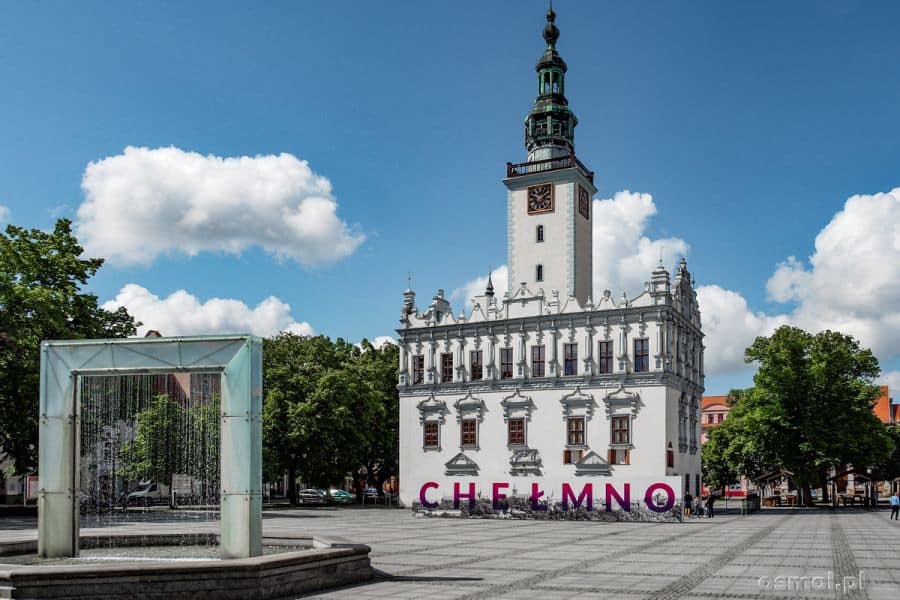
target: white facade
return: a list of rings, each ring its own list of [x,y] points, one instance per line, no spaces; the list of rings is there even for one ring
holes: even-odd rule
[[[417,308],[413,291],[406,290],[398,334],[400,349],[400,497],[407,507],[420,500],[423,486],[432,481],[440,485],[429,489],[429,499],[449,497],[455,481],[466,489],[474,481],[481,492],[490,494],[494,482],[508,483],[507,495],[529,495],[532,483],[540,481],[549,496],[558,496],[561,483],[620,481],[678,481],[678,494],[700,489],[700,401],[703,391],[703,351],[700,315],[690,275],[682,259],[673,282],[662,264],[650,274],[644,292],[634,298],[614,299],[608,290],[597,300],[592,299],[592,198],[596,191],[592,173],[574,156],[574,118],[562,94],[550,91],[550,82],[561,90],[565,64],[554,49],[558,33],[551,10],[544,36],[549,46],[537,68],[543,91],[525,125],[529,162],[507,166],[509,288],[496,297],[491,282],[483,294],[472,299],[472,310],[455,315],[440,289],[426,309]]]

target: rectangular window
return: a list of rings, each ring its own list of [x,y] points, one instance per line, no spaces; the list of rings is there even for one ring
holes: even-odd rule
[[[483,379],[482,355],[482,351],[471,351],[470,355],[471,361],[471,379],[474,381]]]
[[[439,445],[439,421],[425,421],[423,429],[423,446],[426,448],[437,448]]]
[[[525,418],[513,418],[508,420],[508,445],[513,446],[525,446]]]
[[[441,356],[441,379],[442,383],[453,382],[453,357],[452,353],[443,353]]]
[[[476,419],[463,419],[461,422],[461,447],[475,447],[477,444],[477,423]]]
[[[644,372],[649,370],[649,343],[648,339],[636,339],[634,342],[634,368],[635,372]]]
[[[613,341],[604,341],[599,343],[598,361],[599,371],[601,373],[613,373]]]
[[[723,413],[719,413],[718,415],[717,413],[717,423],[721,423],[724,419],[724,415]]]
[[[563,455],[563,464],[574,464],[580,461],[583,457],[584,451],[575,449],[577,450],[564,450]]]
[[[584,446],[585,420],[584,417],[572,417],[567,419],[567,446]]]
[[[630,444],[630,433],[629,429],[630,423],[630,417],[626,415],[621,416],[613,416],[612,419],[612,437],[611,435],[612,444]]]
[[[500,375],[501,379],[509,379],[513,377],[513,350],[510,348],[502,348],[500,351],[501,358],[500,359],[501,364],[500,367]]]
[[[414,355],[413,358],[413,384],[422,384],[424,381],[424,355]]]
[[[532,377],[545,377],[545,346],[532,346]]]
[[[714,415],[712,414],[708,414],[707,416],[707,420],[708,424],[713,424],[714,422]]]
[[[630,454],[629,449],[618,449],[610,448],[608,455],[608,463],[615,465],[626,465],[630,464]]]
[[[573,375],[577,375],[577,344],[564,344],[564,375],[568,376]]]

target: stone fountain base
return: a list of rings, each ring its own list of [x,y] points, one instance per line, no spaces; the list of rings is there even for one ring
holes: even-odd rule
[[[368,546],[350,543],[337,538],[283,538],[263,537],[263,545],[285,547],[286,551],[247,559],[204,560],[186,562],[179,561],[132,564],[25,565],[4,564],[4,556],[36,554],[37,540],[29,539],[0,543],[0,599],[43,598],[89,599],[186,599],[190,598],[243,599],[285,598],[294,595],[371,580],[374,575],[370,562]],[[81,548],[99,547],[160,546],[184,544],[186,535],[152,535],[82,537]],[[216,534],[203,534],[195,536],[197,543],[215,541]]]

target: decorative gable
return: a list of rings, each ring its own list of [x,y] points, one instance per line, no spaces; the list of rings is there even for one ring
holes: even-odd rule
[[[477,476],[479,468],[477,464],[472,459],[467,457],[462,451],[445,464],[445,475],[450,476]]]
[[[567,418],[571,416],[585,417],[588,419],[592,418],[596,403],[593,396],[581,392],[580,387],[576,387],[574,391],[560,399],[563,410],[563,419]]]
[[[529,419],[534,408],[534,404],[530,396],[522,396],[520,388],[516,388],[515,392],[502,400],[501,405],[504,410],[504,421],[506,422],[511,418],[522,418]]]
[[[611,393],[604,398],[604,402],[607,416],[610,417],[617,414],[630,414],[632,418],[635,418],[643,405],[641,400],[639,394],[627,391],[623,382],[617,390]]]
[[[432,394],[427,398],[419,402],[416,406],[420,413],[420,423],[423,424],[428,420],[438,420],[442,425],[445,420],[445,416],[449,411],[444,401],[438,399]]]
[[[589,451],[575,466],[575,476],[611,476],[611,468],[609,463],[593,451]]]
[[[474,396],[470,390],[466,396],[457,400],[454,404],[457,414],[457,422],[461,422],[464,418],[475,418],[482,422],[485,409],[485,404],[483,400]]]

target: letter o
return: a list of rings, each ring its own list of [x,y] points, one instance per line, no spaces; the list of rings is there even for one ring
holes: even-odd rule
[[[675,493],[671,486],[665,483],[660,482],[652,484],[648,487],[644,498],[645,504],[649,510],[658,513],[662,513],[672,509],[675,503]],[[653,500],[653,493],[658,490],[665,490],[668,499],[664,506],[658,507]]]

